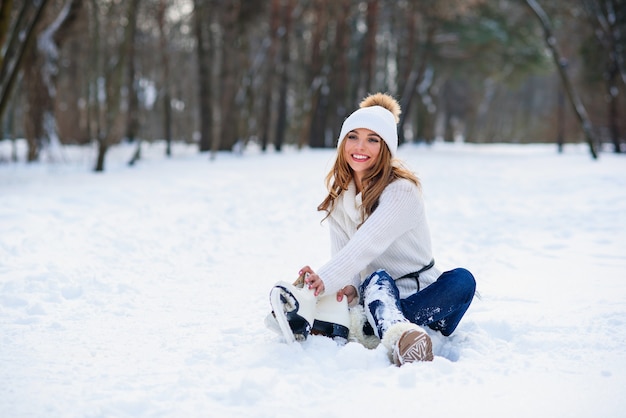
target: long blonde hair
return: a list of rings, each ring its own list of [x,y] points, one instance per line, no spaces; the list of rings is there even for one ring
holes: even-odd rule
[[[405,167],[400,160],[393,158],[387,145],[383,141],[378,158],[373,167],[362,177],[362,188],[361,225],[378,206],[380,196],[388,184],[400,178],[407,179],[413,182],[416,186],[420,187],[420,182],[416,175]],[[318,207],[318,211],[326,211],[327,213],[324,219],[328,217],[334,208],[337,199],[353,180],[354,173],[345,158],[343,150],[347,141],[343,140],[338,150],[334,166],[327,175],[325,182],[329,193]]]

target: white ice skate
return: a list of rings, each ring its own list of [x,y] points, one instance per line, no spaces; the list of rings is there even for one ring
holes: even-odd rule
[[[312,290],[308,289],[304,282],[304,276],[300,276],[293,284],[278,282],[272,289],[270,293],[270,303],[273,310],[265,319],[266,326],[284,337],[287,342],[300,341],[305,340],[309,334],[326,336],[341,344],[347,342],[351,320],[346,297],[340,303],[336,299],[336,295],[324,295],[316,298]]]
[[[340,344],[345,344],[348,338],[349,328],[351,321],[346,297],[340,302],[336,300],[336,294],[322,296],[318,298],[314,317],[314,321],[311,333],[315,335],[322,335],[333,339]]]
[[[309,289],[305,286],[300,288],[286,282],[279,282],[270,290],[270,303],[273,311],[273,315],[279,327],[281,332],[287,343],[304,340],[310,334],[313,324],[316,306],[316,298],[313,291]],[[266,324],[272,320],[268,318]]]

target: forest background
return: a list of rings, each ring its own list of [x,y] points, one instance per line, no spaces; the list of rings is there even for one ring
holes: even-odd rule
[[[0,140],[14,141],[11,156],[0,155],[0,162],[18,161],[17,139],[26,139],[26,161],[63,158],[59,149],[68,143],[98,147],[94,170],[104,171],[107,150],[124,140],[138,144],[130,164],[141,158],[141,141],[165,140],[169,156],[174,140],[198,144],[198,150],[215,157],[218,151],[241,152],[249,143],[279,151],[286,145],[318,148],[334,146],[342,121],[368,93],[383,91],[396,96],[404,109],[398,130],[401,142],[463,141],[477,143],[507,142],[522,143],[552,142],[558,144],[587,141],[593,158],[601,151],[623,152],[626,123],[626,0],[273,0],[0,0]]]

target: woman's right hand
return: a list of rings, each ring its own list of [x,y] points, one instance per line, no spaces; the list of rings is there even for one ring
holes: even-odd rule
[[[305,274],[304,280],[308,287],[310,289],[314,290],[314,295],[318,296],[323,292],[325,288],[323,280],[308,266],[306,266],[299,270],[299,275]]]

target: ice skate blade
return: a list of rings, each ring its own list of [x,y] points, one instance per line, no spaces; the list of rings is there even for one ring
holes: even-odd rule
[[[296,341],[295,337],[291,329],[283,308],[283,303],[281,300],[281,288],[277,287],[273,287],[270,292],[270,303],[272,307],[273,312],[283,337],[288,344],[292,343]]]

